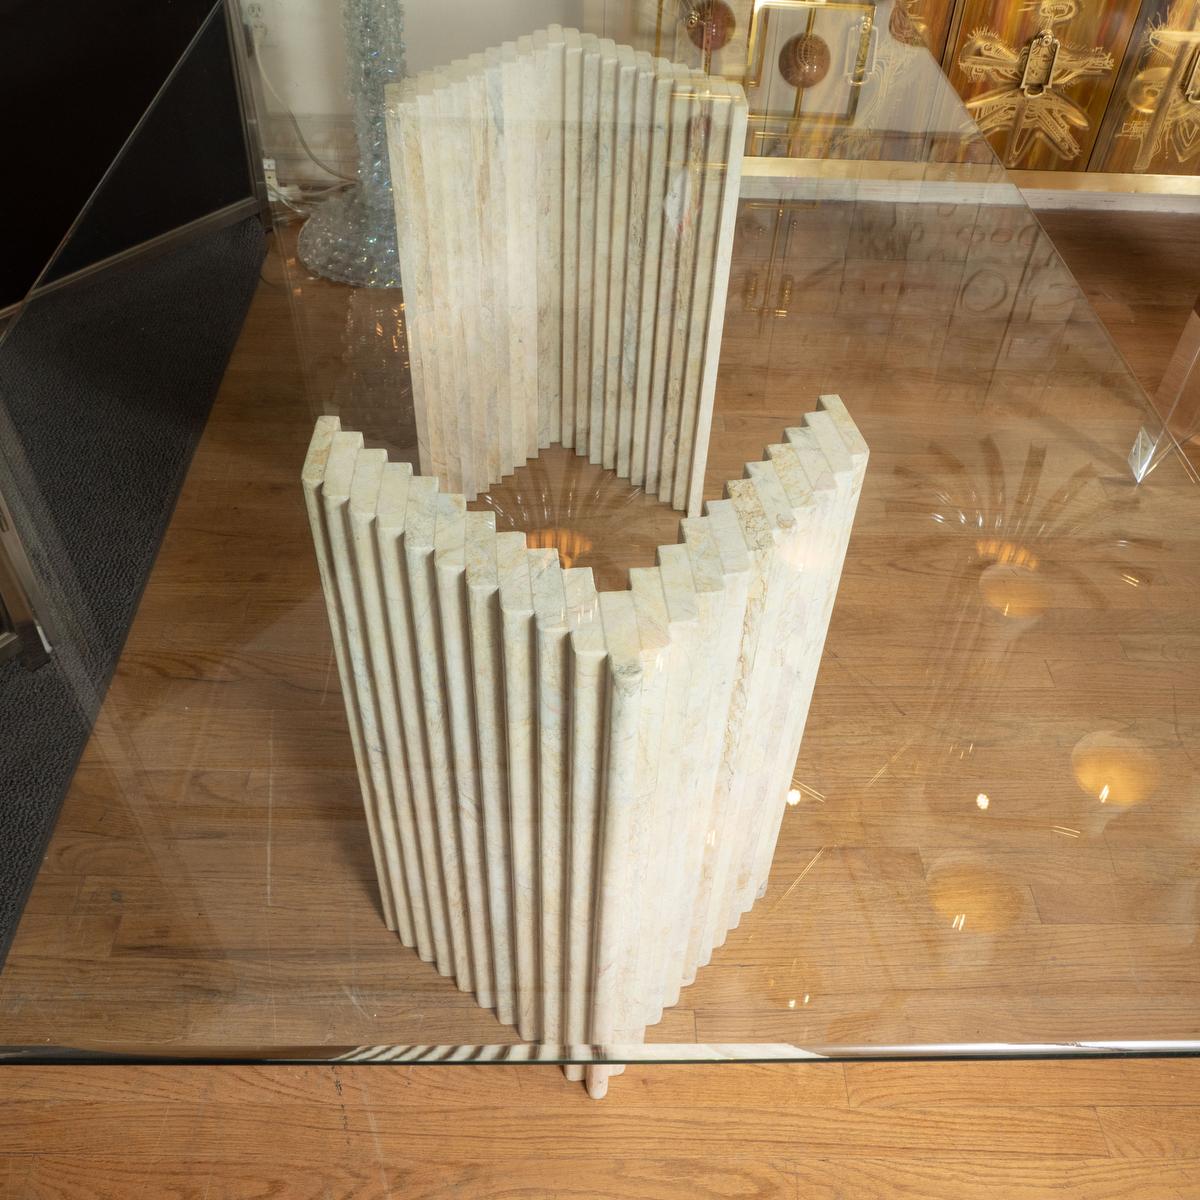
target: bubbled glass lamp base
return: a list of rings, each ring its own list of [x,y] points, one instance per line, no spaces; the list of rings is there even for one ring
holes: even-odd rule
[[[366,200],[361,184],[327,198],[308,219],[299,234],[297,248],[300,259],[310,271],[325,278],[355,286],[387,288],[400,286],[394,218],[390,202],[390,185],[384,210]]]
[[[384,96],[387,85],[404,77],[403,9],[398,0],[343,0],[343,23],[346,51],[347,74],[359,156],[357,182],[352,188],[329,195],[314,211],[299,234],[297,254],[310,271],[329,279],[361,287],[399,287],[400,279],[396,242],[396,224],[387,142]]]

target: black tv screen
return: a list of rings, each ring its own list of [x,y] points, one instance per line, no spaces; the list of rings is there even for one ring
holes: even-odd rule
[[[10,186],[3,191],[4,238],[0,238],[0,310],[20,300],[41,272],[109,166],[193,39],[201,35],[51,274],[53,279],[90,265],[253,194],[224,12],[207,0],[0,0],[0,58],[0,111],[6,115]]]

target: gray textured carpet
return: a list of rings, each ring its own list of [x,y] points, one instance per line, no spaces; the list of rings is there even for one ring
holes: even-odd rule
[[[256,285],[264,249],[262,226],[251,218],[132,266],[122,267],[45,297],[26,313],[0,349],[0,398],[10,442],[4,449],[0,480],[39,580],[53,592],[63,633],[47,666],[30,673],[14,661],[0,667],[0,965],[7,952],[74,770],[118,657]]]

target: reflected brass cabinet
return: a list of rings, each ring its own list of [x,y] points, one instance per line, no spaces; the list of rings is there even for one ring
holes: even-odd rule
[[[1160,0],[1144,5],[1093,155],[1092,169],[1110,172],[1148,172],[1158,174],[1195,174],[1200,172],[1200,0]]]
[[[873,131],[870,120],[873,98],[885,94],[894,102],[897,89],[929,88],[929,73],[912,71],[912,55],[927,46],[999,159],[1008,167],[1036,171],[1200,175],[1200,0],[629,0],[621,32],[632,44],[742,82],[750,105],[747,153],[759,157],[904,159],[904,130]],[[943,162],[975,154],[937,154]]]
[[[950,80],[1006,167],[1033,169],[1078,169],[1088,162],[1138,11],[1138,0],[1038,0],[1018,4],[1008,0],[965,0],[945,63]]]

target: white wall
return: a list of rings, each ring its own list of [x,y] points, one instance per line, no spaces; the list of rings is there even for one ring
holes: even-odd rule
[[[355,155],[346,82],[342,30],[342,0],[240,0],[255,34],[262,65],[277,95],[263,88],[267,114],[264,124],[265,152],[276,158],[281,181],[328,178],[304,155],[285,111],[288,107],[295,114],[314,153],[350,174]],[[607,18],[627,10],[630,0],[395,0],[404,6],[408,73],[421,72],[556,23],[574,28],[602,29]]]

